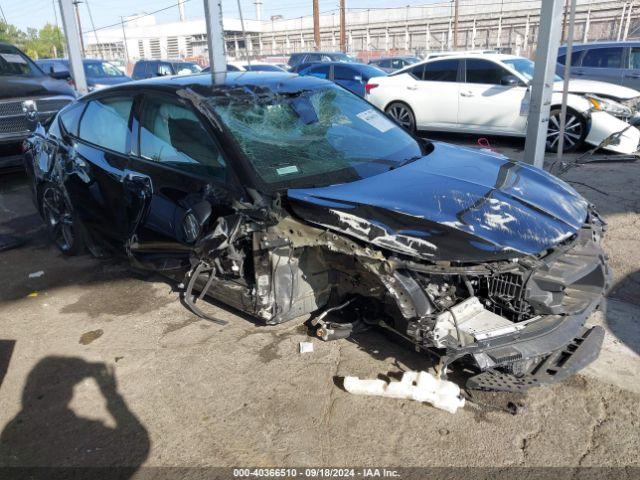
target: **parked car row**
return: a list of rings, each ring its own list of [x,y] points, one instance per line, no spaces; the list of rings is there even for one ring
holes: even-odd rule
[[[46,130],[41,125],[29,141],[25,159],[35,202],[53,241],[66,254],[78,254],[85,248],[97,255],[120,254],[138,267],[162,271],[184,283],[183,300],[195,314],[220,324],[226,322],[208,314],[201,302],[207,295],[269,324],[313,319],[311,333],[326,341],[344,338],[361,328],[382,327],[411,342],[417,351],[440,358],[440,373],[444,377],[451,366],[471,372],[467,388],[516,391],[563,380],[596,359],[604,337],[603,327],[585,327],[586,318],[598,307],[611,278],[601,241],[604,224],[592,206],[568,185],[548,173],[497,154],[430,141],[412,135],[364,99],[325,79],[274,72],[229,72],[223,83],[213,83],[211,75],[188,75],[126,83],[90,93],[62,110]],[[464,71],[464,59],[448,59],[459,62],[450,84]],[[343,317],[327,316],[333,310],[343,310]]]
[[[534,62],[521,57],[501,54],[463,55],[450,55],[413,65],[388,76],[371,78],[366,87],[366,98],[410,131],[427,130],[525,137],[531,92],[529,83],[533,76]],[[619,132],[617,138],[603,147],[614,152],[630,154],[638,150],[640,131],[626,122],[637,115],[636,107],[640,101],[640,92],[616,85],[596,81],[570,80],[564,136],[564,151],[572,151],[584,144],[598,146],[606,139]],[[562,94],[562,79],[557,77],[554,86],[547,139],[547,150],[556,151],[558,147]],[[625,105],[604,97],[613,96],[625,98]]]

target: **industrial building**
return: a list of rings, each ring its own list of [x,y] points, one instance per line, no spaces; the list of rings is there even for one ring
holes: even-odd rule
[[[534,52],[539,22],[540,0],[461,0],[459,4],[456,35],[453,2],[446,2],[390,8],[350,9],[346,9],[346,50],[364,59],[390,53],[407,53],[420,54],[430,51],[457,49],[491,48],[529,56]],[[142,14],[123,19],[122,25],[94,32],[84,31],[84,40],[88,56],[111,59],[126,58],[131,62],[141,58],[206,58],[206,31],[204,19],[185,19],[181,8],[180,21],[157,24],[154,16]],[[224,23],[228,56],[238,58],[247,55],[252,57],[285,55],[293,52],[313,50],[313,16],[307,16],[291,19],[272,17],[266,20],[261,19],[262,0],[257,0],[255,12],[243,12],[258,19],[244,20],[244,33],[239,19],[226,17]],[[576,41],[615,40],[638,38],[640,33],[640,9],[631,2],[616,1],[578,0],[574,35]],[[339,50],[339,9],[320,15],[321,50]],[[248,41],[246,50],[244,43],[245,35]]]

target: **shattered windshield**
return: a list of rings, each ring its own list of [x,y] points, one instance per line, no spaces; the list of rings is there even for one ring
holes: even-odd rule
[[[423,155],[421,144],[367,102],[348,92],[332,85],[286,94],[248,92],[209,99],[209,104],[235,137],[241,149],[263,181],[273,188],[282,188],[306,186],[321,186],[352,181],[372,176],[398,167]]]

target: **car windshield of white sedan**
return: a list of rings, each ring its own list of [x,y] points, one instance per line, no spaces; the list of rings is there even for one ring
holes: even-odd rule
[[[254,92],[211,99],[209,103],[234,136],[243,152],[264,182],[276,187],[317,186],[348,182],[385,172],[417,159],[425,154],[421,145],[393,122],[362,99],[337,87],[330,86],[317,89],[304,90],[289,94],[259,93]]]
[[[515,70],[528,80],[532,80],[533,79],[535,64],[534,62],[528,59],[522,58],[516,58],[504,60],[501,62]],[[555,75],[554,77],[554,81],[562,81],[562,77]]]

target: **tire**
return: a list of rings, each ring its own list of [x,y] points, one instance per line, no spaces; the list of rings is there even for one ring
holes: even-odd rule
[[[49,235],[52,240],[63,254],[71,256],[83,253],[84,249],[84,229],[67,198],[63,188],[56,184],[47,181],[40,189],[41,193],[39,197],[39,207]]]
[[[563,153],[571,152],[583,145],[587,132],[587,122],[584,116],[572,109],[567,108],[564,138]],[[561,109],[557,107],[552,107],[550,114],[546,145],[546,150],[550,152],[557,152],[558,148],[559,130],[560,123]]]
[[[411,133],[416,133],[416,127],[415,116],[411,108],[406,104],[402,102],[392,102],[386,107],[385,112],[387,115],[399,125]]]

